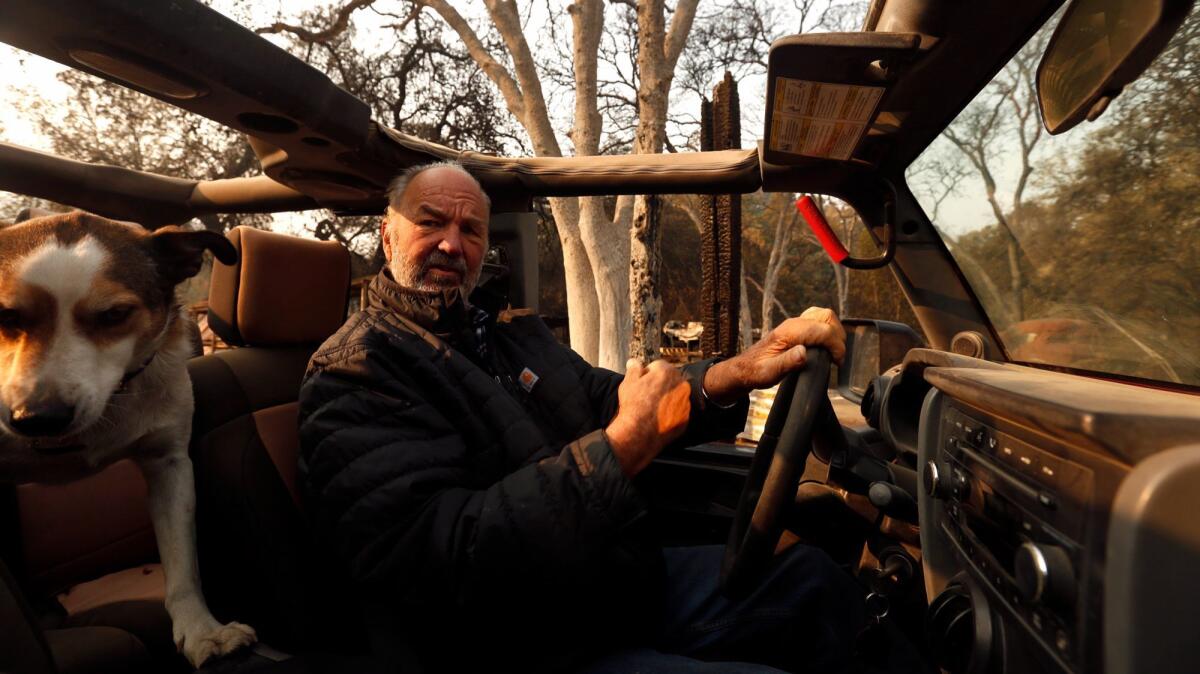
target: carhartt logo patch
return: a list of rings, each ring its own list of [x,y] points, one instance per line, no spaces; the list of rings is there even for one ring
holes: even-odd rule
[[[527,393],[532,391],[533,388],[540,378],[529,368],[524,368],[518,378],[519,384]]]

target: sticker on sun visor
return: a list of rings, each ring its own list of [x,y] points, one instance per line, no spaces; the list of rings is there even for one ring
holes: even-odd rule
[[[814,157],[844,160],[849,159],[866,129],[884,92],[884,88],[867,86],[843,85],[777,77],[771,131],[768,146],[771,150]]]

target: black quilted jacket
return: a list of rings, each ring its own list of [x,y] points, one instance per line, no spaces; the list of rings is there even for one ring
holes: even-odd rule
[[[657,610],[661,554],[645,523],[645,502],[623,473],[602,430],[616,413],[620,374],[590,366],[556,340],[538,317],[525,316],[498,323],[489,332],[490,360],[481,364],[409,320],[411,305],[386,272],[373,281],[368,308],[354,315],[312,358],[300,394],[301,465],[308,507],[322,536],[334,546],[377,616],[403,632],[425,659],[456,669],[471,663],[495,669],[552,667],[645,634]],[[693,414],[683,444],[736,434],[745,418],[745,403],[730,410],[706,409],[698,385],[709,362],[684,369],[693,384]]]

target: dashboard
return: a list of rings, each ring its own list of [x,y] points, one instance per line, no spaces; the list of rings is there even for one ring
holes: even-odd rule
[[[927,600],[926,633],[940,667],[951,673],[1200,672],[1200,650],[1195,642],[1200,621],[1200,396],[986,361],[929,349],[913,349],[898,366],[877,381],[875,410],[868,414],[899,459],[918,473],[917,500],[923,575]]]

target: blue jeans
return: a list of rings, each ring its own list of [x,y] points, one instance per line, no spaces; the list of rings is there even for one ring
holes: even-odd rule
[[[723,545],[664,549],[667,577],[662,629],[655,643],[639,649],[621,651],[598,659],[582,670],[584,674],[624,673],[671,674],[686,672],[759,673],[784,671],[834,674],[848,667],[854,640],[864,621],[861,591],[856,582],[821,550],[798,544],[779,555],[759,587],[747,597],[734,602],[720,593],[719,582]]]

